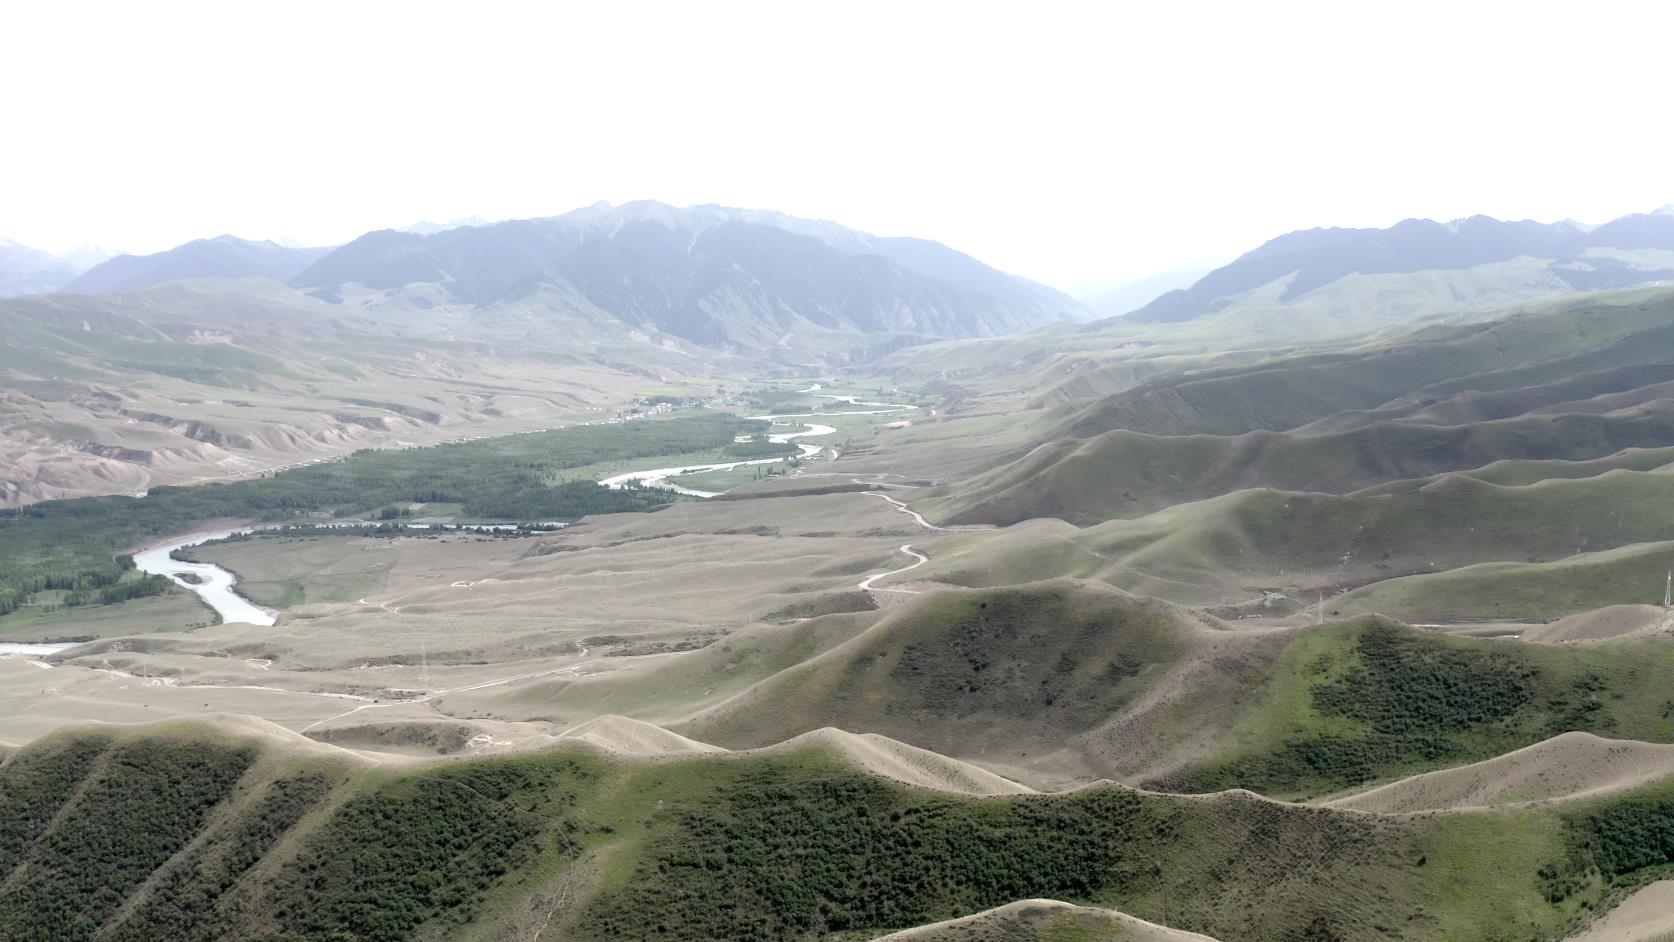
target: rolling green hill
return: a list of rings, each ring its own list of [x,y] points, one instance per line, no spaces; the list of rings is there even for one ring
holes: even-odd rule
[[[1533,484],[1491,484],[1467,473],[1348,495],[1253,489],[1172,507],[1132,520],[1114,520],[1084,528],[1038,519],[999,530],[942,533],[922,543],[933,559],[914,576],[962,586],[991,587],[1061,576],[1097,580],[1131,591],[1233,614],[1285,615],[1325,597],[1327,613],[1376,611],[1414,621],[1457,621],[1479,616],[1549,620],[1602,605],[1660,600],[1660,572],[1674,562],[1663,543],[1674,539],[1674,475],[1619,469],[1575,479],[1507,463],[1496,468],[1507,478],[1543,477]],[[1531,580],[1493,582],[1531,565]],[[1659,452],[1637,452],[1639,458],[1660,466]],[[1460,592],[1443,594],[1443,585],[1457,585]],[[1410,586],[1396,602],[1396,586]]]
[[[1571,414],[1529,416],[1457,425],[1386,423],[1328,435],[1304,436],[1262,431],[1235,436],[1159,436],[1121,430],[1040,447],[1019,461],[961,483],[952,496],[925,501],[923,509],[952,523],[1011,523],[1035,517],[1055,517],[1081,525],[1146,514],[1180,503],[1201,500],[1252,487],[1341,494],[1374,489],[1391,482],[1475,469],[1497,462],[1597,462],[1629,449],[1657,449],[1674,440],[1674,406],[1661,404],[1607,415]]]
[[[1581,650],[1448,637],[1406,629],[1376,618],[1298,632],[1261,680],[1261,692],[1228,735],[1223,750],[1187,768],[1148,780],[1154,786],[1204,791],[1236,786],[1276,795],[1320,794],[1434,768],[1490,758],[1564,732],[1577,730],[1647,742],[1674,742],[1674,714],[1660,678],[1674,666],[1674,649],[1654,641],[1627,641]]]
[[[1557,939],[1582,915],[1670,866],[1674,792],[1664,785],[1554,809],[1391,817],[1271,802],[1245,793],[1180,798],[1103,785],[1065,794],[977,799],[900,786],[860,773],[823,751],[632,762],[581,749],[445,763],[404,771],[373,771],[341,753],[247,726],[126,728],[67,733],[39,742],[0,765],[6,813],[0,820],[0,927],[35,938],[343,940],[464,939],[799,939],[867,937],[1039,896],[1096,905],[1232,942],[1401,939]]]
[[[1065,432],[1083,438],[1115,427],[1166,435],[1199,434],[1235,435],[1258,429],[1288,430],[1346,410],[1374,409],[1399,398],[1449,395],[1468,391],[1491,392],[1553,383],[1590,372],[1674,361],[1674,325],[1669,322],[1674,299],[1666,289],[1645,290],[1555,303],[1552,308],[1463,326],[1430,328],[1405,336],[1375,340],[1347,350],[1286,356],[1247,366],[1193,371],[1158,378],[1092,404],[1066,426]]]
[[[782,672],[680,727],[684,734],[730,747],[762,746],[826,725],[879,733],[955,757],[1007,766],[1019,764],[1031,749],[1045,749],[1100,726],[1158,682],[1201,644],[1196,635],[1210,630],[1208,621],[1175,606],[1110,590],[1064,583],[938,595],[895,612],[851,641]]]
[[[1101,777],[1195,791],[1240,787],[1274,795],[1311,795],[1501,754],[1571,729],[1654,742],[1674,742],[1674,722],[1658,678],[1674,667],[1674,651],[1654,640],[1623,641],[1585,650],[1452,638],[1372,619],[1305,629],[1242,631],[1174,606],[1067,581],[934,596],[899,611],[851,641],[791,668],[682,725],[685,735],[731,747],[762,746],[826,725],[871,731],[1000,771],[1029,784],[1051,788]]]
[[[1074,375],[1056,380],[1050,396],[1029,402],[1007,384],[1046,380],[1073,363],[1100,325],[1031,338],[1010,365],[973,344],[948,350],[960,370],[987,371],[982,394],[953,401],[939,425],[901,443],[896,463],[918,468],[917,451],[939,442],[991,435],[994,408],[1014,433],[980,462],[945,464],[945,475],[901,496],[937,525],[1004,527],[987,535],[941,533],[924,541],[933,558],[916,577],[986,588],[1061,576],[1090,579],[1235,616],[1286,616],[1323,595],[1355,594],[1330,610],[1342,614],[1378,611],[1421,622],[1506,618],[1546,621],[1602,605],[1654,601],[1655,545],[1668,540],[1664,468],[1674,459],[1674,292],[1651,288],[1617,294],[1571,297],[1473,322],[1265,353],[1234,336],[1224,363],[1173,346],[1114,354],[1077,393]],[[1038,523],[1045,517],[1073,525],[1059,530]]]

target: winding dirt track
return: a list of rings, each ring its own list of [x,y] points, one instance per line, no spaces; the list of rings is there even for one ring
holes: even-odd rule
[[[903,502],[883,493],[868,491],[864,495],[881,499],[891,504],[894,508],[910,517],[920,526],[929,530],[946,532],[952,529],[931,524],[919,513],[913,510]]]
[[[366,703],[339,714],[321,719],[299,730],[304,733],[320,725],[364,710],[429,702],[454,694],[500,686],[555,675],[573,672],[592,665],[606,663],[606,658],[594,658],[567,666],[517,674],[433,692],[412,698],[392,699],[379,702]],[[630,658],[639,659],[669,656],[678,652],[661,652],[653,654],[632,655],[613,658],[618,661]]]
[[[857,584],[857,588],[863,591],[883,591],[910,594],[917,594],[917,590],[882,587],[874,587],[872,583],[876,580],[889,576],[897,575],[915,569],[929,561],[928,556],[913,549],[911,544],[903,544],[898,551],[913,557],[915,561],[909,565],[901,568],[868,576]]]

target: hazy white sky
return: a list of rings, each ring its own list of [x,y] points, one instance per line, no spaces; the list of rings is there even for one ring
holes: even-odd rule
[[[935,238],[1017,273],[1072,288],[1239,253],[1282,231],[1319,225],[1384,226],[1409,216],[1601,220],[1674,201],[1669,49],[1674,3],[989,3],[957,2],[581,3],[151,2],[6,4],[0,35],[0,234],[56,251],[86,241],[146,252],[215,233],[327,243],[422,219],[550,215],[602,199],[732,204],[827,218],[874,232]]]

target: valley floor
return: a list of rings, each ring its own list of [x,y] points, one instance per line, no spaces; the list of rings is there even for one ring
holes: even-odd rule
[[[1422,409],[1349,352],[1130,377],[1097,401],[1023,402],[1014,388],[978,390],[895,414],[819,419],[799,457],[718,455],[716,449],[786,447],[796,431],[722,436],[709,452],[633,452],[568,470],[586,480],[666,482],[717,496],[587,515],[563,529],[493,533],[375,530],[265,534],[190,549],[277,617],[275,625],[214,624],[180,592],[106,606],[31,606],[0,618],[4,640],[71,643],[60,652],[0,654],[0,793],[59,795],[0,823],[0,927],[62,917],[65,937],[136,938],[174,926],[202,938],[735,939],[1539,940],[1648,941],[1674,930],[1661,916],[1674,866],[1674,621],[1658,598],[1674,553],[1674,453],[1665,454],[1661,368],[1574,380],[1560,336],[1653,359],[1661,315],[1580,323],[1510,342],[1544,351],[1506,368],[1474,329],[1437,334],[1465,378],[1433,377]],[[115,809],[187,778],[207,783],[170,800],[179,828],[143,849],[92,844],[60,811],[97,794]],[[1285,412],[1286,431],[1206,432],[1281,379],[1308,393],[1260,400]],[[115,859],[133,861],[115,896],[67,917],[64,901]],[[440,500],[365,508],[400,520],[459,519],[464,503]],[[1502,368],[1537,373],[1509,396]],[[1336,401],[1381,382],[1358,409]],[[192,885],[221,887],[224,902],[192,895]]]

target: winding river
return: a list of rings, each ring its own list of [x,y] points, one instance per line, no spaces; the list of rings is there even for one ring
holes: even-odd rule
[[[693,497],[706,498],[717,497],[720,493],[689,488],[673,483],[669,478],[696,473],[730,470],[740,467],[774,464],[786,461],[785,456],[729,462],[678,466],[628,472],[602,479],[600,483],[607,487],[620,489],[632,483],[658,488]],[[834,427],[808,423],[803,431],[769,434],[769,442],[787,444],[794,438],[828,435],[836,431]],[[811,457],[823,450],[823,446],[805,443],[797,443],[800,450],[798,457]],[[772,420],[781,416],[754,416],[749,418]]]
[[[266,626],[276,624],[276,614],[252,603],[234,590],[237,578],[229,571],[214,564],[179,561],[171,557],[176,550],[262,529],[279,529],[283,524],[200,533],[172,538],[167,542],[150,547],[134,554],[135,567],[144,573],[163,575],[197,595],[220,615],[224,623],[245,623]],[[440,529],[499,530],[516,529],[515,525],[435,525]],[[369,520],[318,524],[321,529],[338,528],[377,527],[378,523]],[[429,524],[404,524],[407,529],[431,529]],[[185,579],[187,573],[196,578],[196,582]],[[562,524],[544,524],[549,527],[556,527]]]
[[[236,577],[229,571],[214,564],[186,562],[173,559],[171,554],[176,550],[250,531],[246,528],[188,535],[142,550],[134,555],[135,566],[142,572],[166,576],[178,585],[195,593],[221,616],[224,623],[246,623],[264,626],[275,625],[276,615],[258,606],[234,592]],[[196,578],[196,583],[183,578],[187,573]]]
[[[213,564],[185,562],[171,558],[176,550],[252,531],[253,527],[178,536],[133,554],[136,568],[145,573],[165,576],[180,586],[196,594],[220,615],[223,622],[270,626],[276,623],[276,614],[249,601],[235,591],[236,577],[229,571]],[[633,482],[699,498],[712,498],[719,494],[675,485],[670,478],[688,474],[784,462],[786,456],[698,465],[685,465],[628,472],[603,479],[600,484],[618,489]],[[912,406],[894,403],[860,401],[856,396],[821,395],[835,404],[878,407],[870,410],[751,416],[755,420],[809,419],[825,416],[872,415],[911,410]],[[794,439],[824,436],[837,431],[831,426],[805,421],[801,430],[769,433],[769,442],[792,443]],[[72,644],[0,644],[0,655],[45,655],[69,648]],[[797,442],[800,457],[809,457],[822,451],[824,446]],[[351,522],[342,526],[376,525]],[[821,388],[817,383],[804,393]]]
[[[706,499],[718,496],[723,492],[704,491],[675,484],[669,479],[684,475],[779,463],[790,460],[786,457],[769,458],[660,468],[628,472],[602,479],[600,483],[605,486],[619,489],[632,483],[667,490],[684,495]],[[855,396],[820,395],[815,397],[855,406],[877,406],[877,409],[748,416],[748,419],[773,423],[779,420],[860,415],[876,415],[909,410],[914,407],[905,404],[861,401]],[[793,439],[824,436],[836,432],[835,426],[804,422],[802,431],[770,433],[767,439],[773,443],[790,443]],[[807,443],[797,443],[801,453],[795,457],[810,457],[820,453],[824,446]],[[801,392],[810,392],[823,388],[816,383]]]

